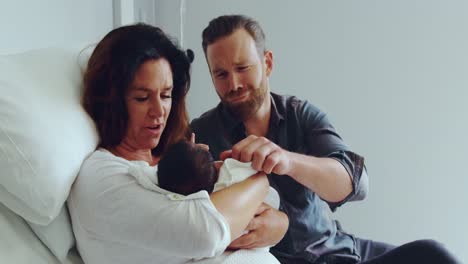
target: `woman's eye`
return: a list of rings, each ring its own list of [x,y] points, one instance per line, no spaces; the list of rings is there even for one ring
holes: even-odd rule
[[[164,94],[160,96],[164,99],[169,99],[173,97],[169,94]]]
[[[147,97],[137,97],[134,99],[138,102],[143,102],[147,100],[149,98]]]

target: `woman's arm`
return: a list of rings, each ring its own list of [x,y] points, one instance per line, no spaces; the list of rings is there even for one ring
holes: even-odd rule
[[[243,181],[232,185],[228,187],[213,193],[210,196],[212,202],[218,211],[223,215],[230,227],[231,240],[232,239],[239,237],[243,232],[250,221],[254,216],[258,208],[262,203],[268,192],[269,186],[268,179],[264,173],[258,173]]]
[[[71,212],[75,234],[84,254],[95,256],[105,256],[108,248],[112,248],[114,244],[121,245],[122,254],[130,255],[139,252],[155,258],[167,257],[193,259],[212,257],[224,251],[231,241],[230,226],[224,217],[216,208],[206,193],[206,198],[188,199],[169,196],[145,189],[139,185],[133,177],[127,174],[129,162],[119,159],[109,158],[109,154],[99,152],[84,163],[72,189],[69,200],[69,207]],[[100,243],[100,252],[96,252],[95,243]]]

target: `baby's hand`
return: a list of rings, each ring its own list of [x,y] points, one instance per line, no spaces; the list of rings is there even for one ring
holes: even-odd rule
[[[224,161],[224,160],[228,158],[232,158],[232,150],[226,150],[221,153],[220,154],[220,159]]]
[[[224,162],[221,160],[217,161],[214,161],[214,164],[217,171],[219,172],[220,169]]]
[[[209,146],[205,144],[196,144],[195,141],[195,133],[192,133],[191,136],[190,141],[200,147],[208,151],[209,150]]]

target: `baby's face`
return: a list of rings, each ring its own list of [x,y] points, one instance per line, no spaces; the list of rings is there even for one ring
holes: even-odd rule
[[[211,154],[209,154],[208,146],[203,144],[197,144],[192,142],[188,142],[195,148],[200,149],[204,152],[207,152],[212,158]],[[219,174],[220,167],[223,165],[224,161],[220,160],[218,161],[211,161],[213,162],[217,172]]]

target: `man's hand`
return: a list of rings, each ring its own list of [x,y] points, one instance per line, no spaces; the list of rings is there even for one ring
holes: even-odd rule
[[[280,175],[288,175],[291,169],[292,169],[290,153],[264,137],[259,137],[252,135],[250,135],[233,146],[231,150],[226,151],[220,154],[221,160],[231,157],[242,162],[252,162],[252,168],[258,171],[262,171],[268,174],[273,173]]]
[[[264,203],[257,209],[256,215],[249,223],[246,229],[249,233],[243,235],[231,242],[228,248],[231,249],[245,249],[269,246],[277,244],[284,236],[289,226],[289,220],[286,214],[271,207]]]

